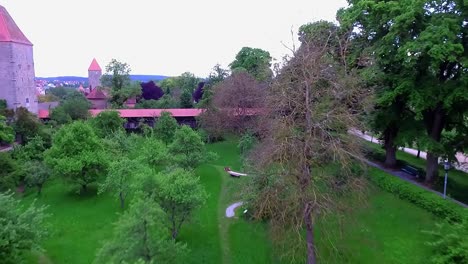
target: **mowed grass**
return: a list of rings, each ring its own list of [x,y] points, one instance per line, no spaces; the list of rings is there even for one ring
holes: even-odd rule
[[[317,244],[320,263],[425,263],[431,253],[424,243],[428,238],[421,230],[432,230],[434,222],[440,221],[429,213],[376,187],[370,186],[367,204],[356,206],[349,215],[331,215],[317,223]],[[226,141],[208,145],[208,149],[218,154],[218,159],[199,167],[196,172],[210,196],[206,204],[194,214],[194,219],[182,228],[179,239],[187,244],[191,251],[190,257],[187,263],[223,263],[228,264],[247,263],[290,263],[290,259],[278,260],[282,251],[272,245],[268,225],[264,223],[252,222],[239,217],[229,219],[225,217],[225,210],[228,205],[242,200],[242,185],[249,184],[250,178],[232,178],[222,169],[227,166],[240,171],[241,165],[236,141],[232,139]],[[43,244],[46,251],[40,256],[31,257],[29,263],[68,263],[73,264],[92,263],[96,253],[104,241],[111,237],[114,223],[118,218],[121,211],[117,200],[107,194],[98,196],[91,190],[88,195],[81,196],[75,193],[59,180],[54,180],[45,186],[42,196],[37,199],[37,203],[49,205],[48,212],[52,215],[49,221],[52,232],[50,237]],[[33,193],[22,199],[26,203],[31,203],[36,197]]]
[[[272,263],[272,250],[266,224],[248,221],[241,217],[227,218],[225,215],[226,208],[231,204],[243,200],[242,193],[242,186],[252,180],[248,177],[233,178],[224,171],[224,167],[229,167],[235,171],[241,171],[241,163],[236,139],[229,139],[229,140],[209,145],[208,149],[218,154],[218,158],[213,163],[222,182],[221,194],[219,200],[219,204],[218,217],[220,221],[221,244],[223,245],[223,263],[235,264],[250,263]]]
[[[391,194],[371,185],[368,193],[369,199],[361,208],[357,208],[350,214],[346,215],[342,218],[332,215],[321,220],[318,225],[318,244],[321,263],[361,263],[366,264],[379,263],[383,264],[410,263],[427,263],[428,256],[432,254],[430,248],[424,243],[430,238],[423,231],[432,230],[436,222],[441,221],[428,212]]]
[[[121,210],[117,201],[110,196],[106,194],[98,196],[94,188],[90,188],[88,193],[80,196],[59,180],[54,180],[46,185],[41,196],[36,197],[35,193],[31,193],[23,199],[25,203],[29,203],[36,199],[36,204],[41,205],[48,205],[47,212],[51,215],[48,221],[50,229],[50,237],[44,241],[43,246],[46,251],[44,252],[40,262],[80,264],[93,262],[97,249],[101,247],[102,243],[112,235],[113,228],[113,224],[118,218],[118,214]],[[30,263],[38,263],[37,259],[32,258]]]

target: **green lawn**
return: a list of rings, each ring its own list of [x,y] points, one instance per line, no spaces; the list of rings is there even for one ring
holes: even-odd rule
[[[356,207],[351,214],[340,217],[333,215],[318,223],[317,240],[319,251],[320,263],[426,263],[427,257],[431,253],[424,243],[426,237],[420,230],[430,230],[438,219],[434,218],[431,214],[376,187],[370,187],[367,205]],[[199,167],[196,171],[210,196],[206,205],[196,212],[194,220],[183,227],[180,234],[180,240],[186,242],[191,250],[191,257],[189,263],[224,263],[228,264],[247,263],[289,263],[289,259],[277,260],[282,251],[271,245],[267,224],[251,222],[238,217],[230,219],[225,217],[225,209],[231,203],[242,200],[241,185],[249,183],[249,178],[231,178],[222,170],[226,165],[238,171],[241,167],[237,148],[234,139],[209,145],[208,149],[218,154],[217,160]],[[113,224],[116,220],[120,211],[118,202],[108,195],[97,196],[92,194],[82,197],[70,191],[58,179],[45,186],[42,197],[38,198],[38,204],[48,204],[52,216],[49,221],[53,231],[51,237],[43,243],[46,252],[38,257],[31,257],[29,263],[49,263],[85,264],[92,263],[96,250],[112,234]],[[31,202],[36,196],[32,194],[24,198],[25,203]],[[337,254],[331,248],[335,248],[341,253]]]

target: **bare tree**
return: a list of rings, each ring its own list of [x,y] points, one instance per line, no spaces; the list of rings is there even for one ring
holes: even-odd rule
[[[232,75],[216,85],[214,88],[214,96],[211,105],[204,114],[202,118],[202,127],[208,130],[212,133],[222,133],[229,132],[242,133],[246,131],[255,129],[258,116],[264,106],[265,97],[267,92],[267,85],[259,82],[246,72],[242,71],[235,71]]]
[[[292,58],[287,58],[269,91],[265,109],[268,129],[261,142],[251,155],[250,163],[255,176],[247,188],[250,195],[250,202],[256,219],[269,219],[276,234],[281,236],[274,241],[285,241],[284,236],[294,230],[301,241],[305,240],[308,264],[317,263],[316,256],[314,229],[317,217],[323,216],[332,210],[340,208],[340,196],[363,189],[364,180],[353,172],[356,162],[361,156],[361,147],[356,139],[347,132],[350,128],[359,127],[357,118],[360,111],[364,92],[353,74],[347,71],[340,58],[347,48],[335,43],[347,43],[339,40],[336,30],[324,30],[322,23],[317,30],[308,32],[310,38],[304,39],[301,45]]]

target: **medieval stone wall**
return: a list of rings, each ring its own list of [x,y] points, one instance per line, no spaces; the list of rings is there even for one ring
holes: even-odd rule
[[[37,114],[38,110],[38,105],[35,84],[35,77],[33,55],[33,46],[10,42],[0,42],[0,99],[6,99],[9,108],[15,109],[19,107],[25,107],[31,112]]]

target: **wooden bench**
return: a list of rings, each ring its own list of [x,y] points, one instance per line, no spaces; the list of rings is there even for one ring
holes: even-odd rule
[[[416,177],[417,178],[419,178],[421,174],[420,168],[419,170],[418,168],[408,165],[406,165],[402,167],[401,170],[402,171]]]

